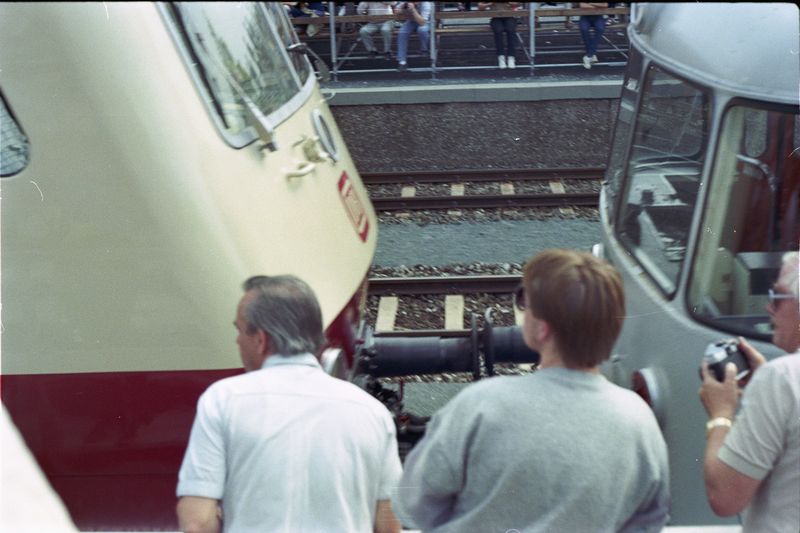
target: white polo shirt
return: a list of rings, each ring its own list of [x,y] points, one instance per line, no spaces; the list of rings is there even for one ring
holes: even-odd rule
[[[329,532],[373,531],[377,500],[389,500],[402,474],[392,416],[380,402],[353,384],[328,376],[311,353],[287,357],[275,355],[267,358],[262,369],[222,380],[211,385],[200,397],[189,443],[179,475],[177,496],[198,496],[222,500],[224,531]]]

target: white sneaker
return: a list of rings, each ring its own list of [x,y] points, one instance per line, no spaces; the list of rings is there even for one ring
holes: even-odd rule
[[[591,60],[589,56],[584,55],[583,58],[583,64],[584,68],[589,69],[591,69],[591,64],[592,64]]]
[[[515,61],[515,57],[513,56],[508,56],[507,59],[507,67],[510,69],[515,69],[516,66]]]
[[[596,55],[594,55],[590,57],[591,64],[592,63],[597,63],[598,61],[598,59]]]
[[[499,69],[506,69],[507,67],[505,56],[498,56],[498,65]]]

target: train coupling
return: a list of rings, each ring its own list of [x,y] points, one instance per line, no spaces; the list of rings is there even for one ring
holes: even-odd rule
[[[521,326],[501,327],[494,326],[491,308],[486,310],[482,328],[477,327],[477,315],[471,315],[471,328],[455,335],[401,336],[377,333],[369,326],[362,323],[358,337],[360,341],[356,349],[355,376],[368,376],[374,378],[426,374],[470,372],[476,381],[482,377],[482,367],[486,376],[494,375],[494,366],[498,363],[535,364],[539,362],[539,354],[524,345]]]

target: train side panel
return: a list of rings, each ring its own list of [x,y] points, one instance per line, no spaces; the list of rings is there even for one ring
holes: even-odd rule
[[[374,210],[313,77],[297,93],[304,103],[275,128],[275,152],[253,144],[235,149],[223,140],[184,64],[159,10],[154,5],[101,3],[35,5],[11,4],[0,6],[0,59],[3,97],[30,143],[30,162],[20,173],[2,179],[2,394],[14,420],[81,528],[174,528],[175,477],[199,394],[212,381],[240,371],[232,323],[243,280],[250,275],[292,273],[308,281],[317,293],[329,332],[340,314],[349,313],[371,263],[377,236]],[[316,136],[311,114],[316,110],[327,123],[340,151],[338,161],[310,162],[302,141]],[[312,163],[314,169],[299,178],[286,175]]]

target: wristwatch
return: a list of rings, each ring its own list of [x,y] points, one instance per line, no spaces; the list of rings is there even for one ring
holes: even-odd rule
[[[708,436],[712,429],[719,427],[732,427],[732,422],[730,418],[724,417],[716,417],[706,422],[706,435]]]

